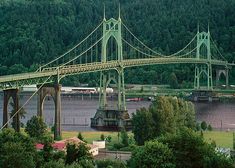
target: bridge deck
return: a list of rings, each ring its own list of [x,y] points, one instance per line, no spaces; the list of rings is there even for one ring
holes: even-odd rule
[[[92,72],[102,71],[105,70],[116,69],[120,67],[126,68],[130,67],[150,65],[159,64],[208,64],[208,59],[184,58],[149,58],[145,59],[135,59],[123,60],[122,62],[116,61],[109,61],[105,63],[98,62],[83,64],[70,65],[58,67],[44,68],[42,71],[38,72],[33,72],[10,75],[2,76],[0,78],[0,89],[15,88],[25,85],[38,84],[42,84],[47,78],[59,75],[61,79],[62,78],[66,76],[77,74]],[[227,61],[211,60],[211,64],[214,65],[218,65],[223,66],[234,65],[232,64],[228,64]],[[52,80],[48,80],[47,84],[48,83],[52,82]]]

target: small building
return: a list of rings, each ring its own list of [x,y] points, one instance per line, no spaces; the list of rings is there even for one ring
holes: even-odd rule
[[[132,126],[131,127],[131,122],[130,117],[127,110],[123,110],[105,109],[97,109],[97,111],[94,117],[95,118],[91,118],[91,128],[93,128],[99,130],[107,130],[111,131],[115,130],[119,130],[124,127],[126,130],[130,130]]]
[[[81,144],[82,143],[86,143],[84,142],[78,138],[77,137],[73,137],[71,138],[66,139],[59,141],[55,141],[52,145],[53,149],[56,151],[65,151],[66,153],[66,145],[69,143],[73,143],[77,145]],[[99,155],[98,154],[98,146],[93,144],[87,144],[87,145],[90,149],[89,151],[92,155],[93,156]],[[39,144],[35,144],[37,145],[35,146],[37,150],[42,150],[44,146],[43,144],[37,143]]]
[[[89,152],[93,155],[91,156],[95,156],[99,154],[99,149],[97,145],[91,144],[87,144],[90,148]]]
[[[93,141],[93,145],[99,146],[98,147],[98,149],[104,149],[105,147],[105,141],[99,140],[95,141]]]

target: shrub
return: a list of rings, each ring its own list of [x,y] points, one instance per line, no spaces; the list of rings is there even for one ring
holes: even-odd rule
[[[213,129],[211,125],[209,124],[207,128],[209,130],[207,131],[212,131]]]
[[[204,121],[202,121],[201,125],[201,129],[205,131],[207,128],[207,123]]]

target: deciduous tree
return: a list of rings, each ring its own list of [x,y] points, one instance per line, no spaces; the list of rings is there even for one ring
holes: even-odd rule
[[[168,146],[161,143],[157,141],[148,141],[150,142],[146,142],[144,146],[138,147],[133,151],[132,156],[130,162],[130,167],[137,168],[157,168],[155,167],[162,168],[172,168],[176,167],[174,161],[175,163],[173,152],[168,147]]]
[[[153,136],[153,129],[154,123],[152,115],[152,113],[150,113],[148,109],[144,108],[140,108],[142,109],[137,110],[135,114],[133,114],[132,119],[132,127],[133,125],[132,131],[134,134],[134,138],[139,145],[143,145],[145,141],[151,139]]]

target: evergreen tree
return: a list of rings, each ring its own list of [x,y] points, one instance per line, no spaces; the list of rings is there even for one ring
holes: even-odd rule
[[[77,136],[77,138],[81,140],[82,141],[84,141],[84,137],[82,135],[80,131]]]
[[[29,136],[35,138],[39,140],[44,136],[46,135],[47,131],[47,127],[45,123],[44,123],[42,118],[40,117],[34,116],[29,120],[28,120],[26,125],[25,132],[29,134]]]
[[[129,144],[129,140],[128,142],[129,138],[128,135],[125,129],[126,128],[122,128],[121,133],[121,142],[124,146],[128,146]]]
[[[105,138],[104,135],[104,134],[101,134],[100,138],[103,142]]]
[[[202,121],[201,125],[201,129],[205,131],[207,128],[207,123],[204,121]]]

